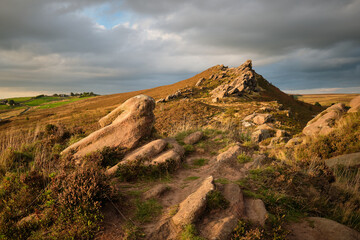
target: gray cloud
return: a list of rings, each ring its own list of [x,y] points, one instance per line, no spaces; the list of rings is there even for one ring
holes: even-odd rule
[[[161,85],[181,80],[216,64],[235,66],[249,58],[253,59],[255,68],[268,79],[282,89],[290,90],[316,88],[360,87],[360,32],[357,27],[360,20],[360,0],[309,0],[301,1],[277,0],[273,1],[259,0],[250,1],[240,0],[190,0],[179,1],[175,0],[125,0],[121,1],[103,0],[62,0],[3,0],[0,4],[0,85],[8,89],[21,87],[24,91],[79,91],[83,90],[105,93],[121,92]],[[119,20],[119,25],[111,29],[104,29],[100,19],[118,15],[127,15]],[[100,9],[96,18],[89,13],[89,9]]]

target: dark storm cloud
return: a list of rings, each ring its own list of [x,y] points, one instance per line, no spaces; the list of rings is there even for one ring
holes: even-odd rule
[[[60,1],[56,0],[1,0],[0,7],[0,87],[15,87],[33,91],[67,91],[73,88],[98,91],[104,93],[127,91],[175,82],[216,64],[235,66],[249,58],[253,59],[256,70],[282,89],[290,90],[316,88],[325,88],[360,87],[360,33],[359,29],[360,15],[360,0],[276,0],[272,1],[260,0],[247,1],[243,0],[151,0],[125,0],[121,1],[95,0]],[[118,25],[108,29],[101,25],[101,18],[116,16],[118,13],[126,15],[127,19],[121,19]],[[100,15],[95,17],[89,14],[90,10]]]

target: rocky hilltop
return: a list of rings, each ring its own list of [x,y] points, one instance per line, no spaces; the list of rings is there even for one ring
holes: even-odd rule
[[[4,220],[0,220],[1,234],[6,239],[16,238],[43,239],[55,238],[96,239],[282,239],[360,240],[359,202],[360,130],[359,110],[360,96],[352,100],[349,107],[339,103],[326,108],[303,103],[282,92],[254,71],[252,61],[248,61],[236,68],[231,68],[221,65],[215,66],[192,78],[171,87],[167,91],[147,96],[145,91],[130,97],[96,120],[96,129],[85,133],[77,128],[69,130],[64,127],[51,124],[34,137],[39,142],[6,152],[2,169],[4,177],[0,190],[0,196],[5,200],[0,205]],[[28,201],[16,203],[15,198],[19,193],[28,196]]]

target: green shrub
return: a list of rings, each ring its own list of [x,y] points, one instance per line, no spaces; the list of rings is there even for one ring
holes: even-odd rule
[[[185,226],[181,234],[181,240],[206,240],[203,238],[198,236],[198,233],[194,225],[190,224],[189,224]]]
[[[241,154],[237,156],[237,161],[240,163],[246,163],[251,161],[252,160],[250,156],[246,155],[246,153],[241,153]]]

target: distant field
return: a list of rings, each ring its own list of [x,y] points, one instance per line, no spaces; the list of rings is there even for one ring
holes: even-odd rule
[[[67,98],[59,97],[45,96],[43,97],[34,99],[30,101],[24,103],[25,105],[30,106],[38,106],[45,103],[49,102],[58,101],[66,99]]]
[[[11,98],[7,100],[13,100],[17,103],[22,103],[26,101],[28,101],[34,97],[19,97],[17,98]]]
[[[360,94],[305,94],[303,95],[295,95],[297,98],[299,100],[307,103],[314,104],[318,102],[323,106],[329,106],[334,103],[345,103],[347,106],[351,100],[352,99]]]
[[[37,108],[41,109],[48,109],[57,107],[68,104],[69,103],[75,102],[81,100],[90,98],[92,97],[85,97],[81,98],[71,98],[67,100],[53,102],[51,103],[42,105]]]

